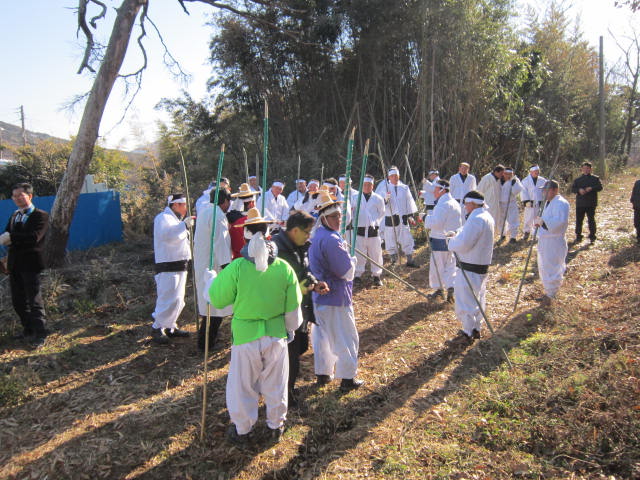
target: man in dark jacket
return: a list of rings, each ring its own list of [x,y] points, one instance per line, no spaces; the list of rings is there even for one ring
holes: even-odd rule
[[[589,238],[592,243],[596,240],[596,229],[595,212],[597,205],[597,192],[601,191],[603,188],[599,177],[591,174],[592,168],[592,163],[584,161],[581,168],[583,174],[574,180],[571,191],[576,194],[576,223],[575,232],[576,236],[575,241],[577,243],[583,240],[582,229],[585,213],[587,217],[589,229]]]
[[[637,240],[640,244],[640,180],[637,180],[634,185],[631,196],[630,201],[632,204],[634,211],[634,225],[636,232]]]
[[[36,348],[44,344],[47,333],[45,326],[46,320],[43,300],[41,293],[41,282],[40,275],[45,266],[43,256],[44,241],[49,225],[49,217],[46,211],[38,209],[32,204],[33,192],[32,186],[27,183],[18,183],[12,189],[12,198],[18,209],[12,215],[4,231],[0,236],[0,244],[8,247],[8,267],[13,306],[20,319],[24,331],[17,335],[17,339],[27,339]]]
[[[324,282],[318,282],[309,270],[308,251],[310,244],[309,239],[315,220],[310,214],[302,211],[295,211],[288,217],[285,231],[281,231],[276,235],[272,239],[278,248],[278,257],[287,261],[296,273],[303,295],[301,306],[303,317],[303,323],[296,331],[293,341],[288,344],[289,362],[289,405],[294,406],[298,403],[294,393],[295,382],[299,371],[300,358],[308,349],[309,343],[308,324],[315,321],[311,296],[312,291],[322,294],[328,292],[328,285]]]

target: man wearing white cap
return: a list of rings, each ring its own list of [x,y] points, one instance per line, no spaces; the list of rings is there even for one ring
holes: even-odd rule
[[[379,227],[385,215],[385,208],[384,199],[373,191],[374,183],[374,178],[369,174],[365,174],[364,180],[358,220],[356,242],[356,248],[372,259],[381,266],[383,262],[383,255],[379,233]],[[355,272],[354,285],[362,284],[361,277],[364,272],[368,260],[356,252],[357,263]],[[382,282],[380,277],[382,273],[382,268],[372,263],[370,265],[374,286],[382,286]],[[358,205],[358,193],[352,195],[353,214],[354,216]]]
[[[248,177],[248,179],[251,190],[257,192],[262,193],[262,189],[258,184],[258,180],[256,175],[252,175]]]
[[[317,205],[320,221],[309,251],[309,266],[316,279],[327,284],[330,291],[324,294],[313,292],[314,312],[316,322],[312,331],[312,340],[314,352],[314,367],[318,385],[328,384],[334,376],[341,379],[341,391],[348,391],[361,386],[364,382],[356,378],[358,363],[359,340],[352,303],[352,282],[355,272],[356,258],[350,256],[347,246],[339,232],[342,218],[342,202],[337,202],[326,192],[320,192]]]
[[[456,232],[447,232],[449,250],[455,252],[458,256],[460,261],[455,279],[455,309],[457,317],[462,324],[462,328],[453,342],[468,345],[475,339],[480,338],[482,314],[474,297],[477,298],[484,310],[486,306],[486,288],[488,268],[492,260],[494,237],[494,219],[484,207],[484,196],[479,191],[470,191],[464,198],[464,207],[467,217],[463,227]],[[470,290],[467,278],[472,286]]]
[[[536,217],[533,224],[539,227],[538,234],[539,238],[538,247],[538,268],[545,294],[542,299],[543,303],[549,304],[555,297],[561,286],[566,268],[565,260],[568,248],[565,236],[568,227],[570,207],[568,201],[558,194],[559,186],[555,180],[549,180],[544,184],[543,189],[544,198],[548,202],[541,217]]]
[[[469,173],[470,167],[468,163],[464,162],[459,165],[459,172],[450,177],[449,181],[450,183],[450,193],[453,198],[460,203],[466,194],[470,191],[476,189],[476,180],[475,176]]]
[[[520,194],[521,199],[524,205],[524,222],[523,229],[524,235],[523,240],[527,241],[534,226],[534,220],[537,215],[544,198],[544,193],[540,187],[545,185],[546,179],[539,175],[540,169],[538,165],[532,165],[529,170],[529,175],[523,179],[522,184],[523,189]]]
[[[496,223],[499,221],[500,209],[501,181],[504,173],[505,167],[499,164],[500,165],[495,166],[491,172],[483,176],[478,185],[477,190],[483,194],[485,199],[485,209],[486,207]]]
[[[411,234],[410,226],[415,224],[414,215],[417,211],[417,207],[408,186],[399,181],[399,168],[393,165],[388,172],[388,179],[378,185],[376,193],[385,199],[385,219],[384,238],[386,251],[391,255],[392,263],[396,263],[398,251],[398,242],[402,251],[407,257],[407,266],[415,268],[419,266],[413,261],[414,240]]]
[[[502,235],[500,241],[504,240],[508,231],[510,235],[510,243],[516,243],[518,230],[520,223],[520,218],[517,200],[517,196],[523,189],[521,182],[514,174],[513,168],[505,168],[502,179],[500,181],[501,185],[500,198],[500,213],[496,227]]]
[[[346,184],[346,177],[344,176],[339,176],[338,181],[338,185],[341,193],[345,192]],[[352,195],[356,194],[357,195],[359,193],[358,190],[354,189],[351,180],[350,183],[350,194]]]
[[[276,180],[265,194],[264,199],[265,200],[264,213],[265,218],[279,225],[272,230],[275,232],[284,226],[289,215],[289,206],[285,198],[282,193],[285,184],[279,180]],[[262,194],[257,200],[256,205],[260,211],[262,208]]]
[[[235,260],[215,277],[215,273],[207,272],[210,284],[206,294],[217,309],[233,305],[234,314],[231,324],[233,342],[226,388],[226,404],[232,424],[227,431],[228,440],[235,443],[246,444],[258,418],[260,396],[263,397],[266,408],[266,421],[272,440],[277,442],[281,438],[287,413],[289,369],[287,339],[293,340],[295,330],[299,328],[303,320],[300,305],[302,296],[296,272],[286,261],[276,256],[277,248],[271,241],[265,239],[268,221],[262,218],[257,208],[251,208],[243,227],[249,242],[242,250],[242,257]]]
[[[434,192],[436,183],[439,179],[439,170],[431,170],[428,174],[427,178],[423,179],[423,184],[421,194],[425,204],[425,208],[427,212],[433,210],[435,205],[435,201]]]
[[[302,179],[296,179],[296,189],[291,192],[287,198],[287,202],[289,209],[293,209],[295,204],[304,197],[307,191],[307,187],[306,180]]]
[[[187,210],[186,199],[183,194],[178,193],[169,195],[165,209],[154,218],[154,234],[155,278],[157,289],[157,299],[155,309],[153,313],[152,336],[153,341],[159,344],[169,344],[172,337],[187,337],[189,333],[177,328],[177,320],[185,304],[184,298],[188,266],[191,255],[189,240],[189,228],[193,226],[194,221],[192,217],[187,217]]]
[[[460,204],[451,197],[449,190],[449,182],[443,179],[438,179],[435,183],[434,196],[437,202],[431,213],[425,217],[425,227],[430,230],[429,236],[431,251],[429,274],[430,287],[436,290],[431,297],[435,298],[439,296],[444,298],[444,289],[447,289],[447,302],[454,303],[454,283],[456,272],[455,259],[453,254],[447,247],[445,232],[455,231],[462,225]]]
[[[194,239],[194,267],[197,293],[206,291],[204,274],[209,268],[214,207],[212,203],[215,199],[215,188],[210,192],[211,202],[203,208],[196,221],[196,227]],[[231,202],[231,194],[224,188],[218,192],[218,202],[216,216],[216,229],[213,244],[214,253],[213,258],[213,270],[218,273],[232,261],[232,250],[228,219],[226,215]],[[232,314],[232,308],[218,309],[211,307],[209,309],[210,318],[209,339],[209,346],[213,349],[219,328],[224,318]],[[198,295],[198,312],[201,317],[200,328],[198,335],[198,348],[203,351],[205,347],[207,303],[203,295]]]

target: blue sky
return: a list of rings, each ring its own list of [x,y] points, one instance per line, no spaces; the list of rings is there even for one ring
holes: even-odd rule
[[[76,75],[83,52],[83,37],[76,37],[76,18],[73,9],[78,3],[72,0],[23,0],[19,1],[3,1],[0,7],[0,120],[19,125],[19,106],[24,105],[27,129],[66,138],[76,133],[82,112],[80,107],[73,114],[62,109],[74,96],[90,90],[91,78],[88,74]],[[149,15],[163,34],[165,41],[186,72],[191,73],[191,80],[186,86],[176,82],[163,65],[160,46],[151,27],[148,28],[147,51],[149,55],[149,67],[144,76],[143,88],[125,119],[120,125],[116,125],[123,112],[123,96],[121,87],[114,89],[109,100],[100,131],[103,144],[112,147],[130,148],[155,139],[157,120],[167,120],[165,115],[153,108],[162,97],[178,97],[183,87],[196,99],[202,98],[206,91],[206,82],[213,72],[207,62],[208,48],[211,28],[205,25],[213,9],[205,5],[188,5],[191,15],[184,14],[176,0],[152,0]],[[632,17],[629,11],[613,8],[614,0],[575,0],[569,12],[572,17],[579,17],[585,39],[596,47],[600,35],[605,36],[605,52],[608,64],[613,64],[619,55],[608,33],[609,28],[619,36],[631,30],[630,21],[640,26],[640,17],[637,13]],[[105,44],[115,15],[114,9],[121,2],[106,0],[110,7],[106,21],[101,21],[98,36]],[[133,43],[129,48],[123,71],[136,70],[140,57]],[[526,5],[543,12],[547,1],[519,0],[517,9],[523,13]]]

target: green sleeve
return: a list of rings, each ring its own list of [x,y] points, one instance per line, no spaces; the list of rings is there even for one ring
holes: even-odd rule
[[[240,261],[234,261],[220,272],[211,285],[209,292],[212,306],[217,309],[221,309],[235,302],[237,291],[237,286],[238,270],[241,263]]]
[[[297,309],[300,304],[302,300],[302,295],[296,273],[293,269],[289,264],[285,262],[287,269],[287,286],[285,304],[285,313],[291,312]]]

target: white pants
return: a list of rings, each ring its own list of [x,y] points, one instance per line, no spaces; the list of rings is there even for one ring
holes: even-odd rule
[[[455,279],[455,309],[456,315],[462,324],[462,329],[467,335],[471,336],[473,330],[481,330],[482,315],[473,295],[474,292],[482,306],[482,310],[486,310],[486,292],[487,274],[478,274],[467,271],[463,272],[458,269]],[[465,273],[473,288],[473,294],[464,277]]]
[[[396,235],[402,251],[406,255],[412,255],[414,250],[414,240],[411,234],[409,225],[404,225],[400,220],[400,224],[395,227],[389,226],[385,226],[384,231],[385,248],[388,253],[392,255],[397,254]]]
[[[497,233],[506,236],[508,231],[511,238],[517,238],[518,229],[520,224],[519,211],[518,206],[516,201],[509,202],[507,208],[507,202],[500,202],[500,211],[499,220],[495,226]],[[502,230],[505,219],[506,214],[506,222],[503,230]]]
[[[258,418],[258,407],[259,397],[262,393],[266,407],[267,424],[269,428],[276,429],[283,425],[286,418],[288,399],[288,380],[289,370],[287,338],[263,337],[245,344],[232,346],[230,364],[226,387],[226,398],[227,408],[232,422],[235,426],[238,434],[243,435],[251,431]]]
[[[549,297],[554,298],[561,286],[566,268],[565,262],[568,249],[565,237],[563,236],[540,236],[538,243],[538,269],[545,293]]]
[[[342,379],[351,379],[356,377],[358,362],[359,338],[355,323],[355,318],[352,306],[334,306],[320,305],[314,303],[315,323],[312,330],[312,342],[314,353],[314,367],[316,375],[327,375]]]
[[[531,233],[535,230],[534,223],[535,218],[537,215],[540,207],[534,206],[532,207],[527,205],[524,210],[523,233]]]
[[[429,271],[429,282],[431,288],[436,289],[450,288],[454,286],[454,282],[456,275],[456,269],[455,258],[452,251],[431,251]],[[440,278],[444,284],[445,285],[441,285]]]
[[[367,238],[363,236],[356,236],[356,248],[371,258],[381,266],[383,263],[383,256],[380,237],[371,237]],[[368,260],[366,259],[356,252],[357,263],[356,265],[355,276],[360,277],[364,272]],[[380,277],[382,273],[382,268],[371,263],[370,266],[372,276]]]
[[[187,275],[186,271],[182,272],[162,272],[155,275],[155,280],[157,288],[157,299],[155,309],[152,315],[154,322],[152,327],[156,329],[165,328],[173,329],[176,328],[177,320],[181,312],[185,305],[184,299]]]

